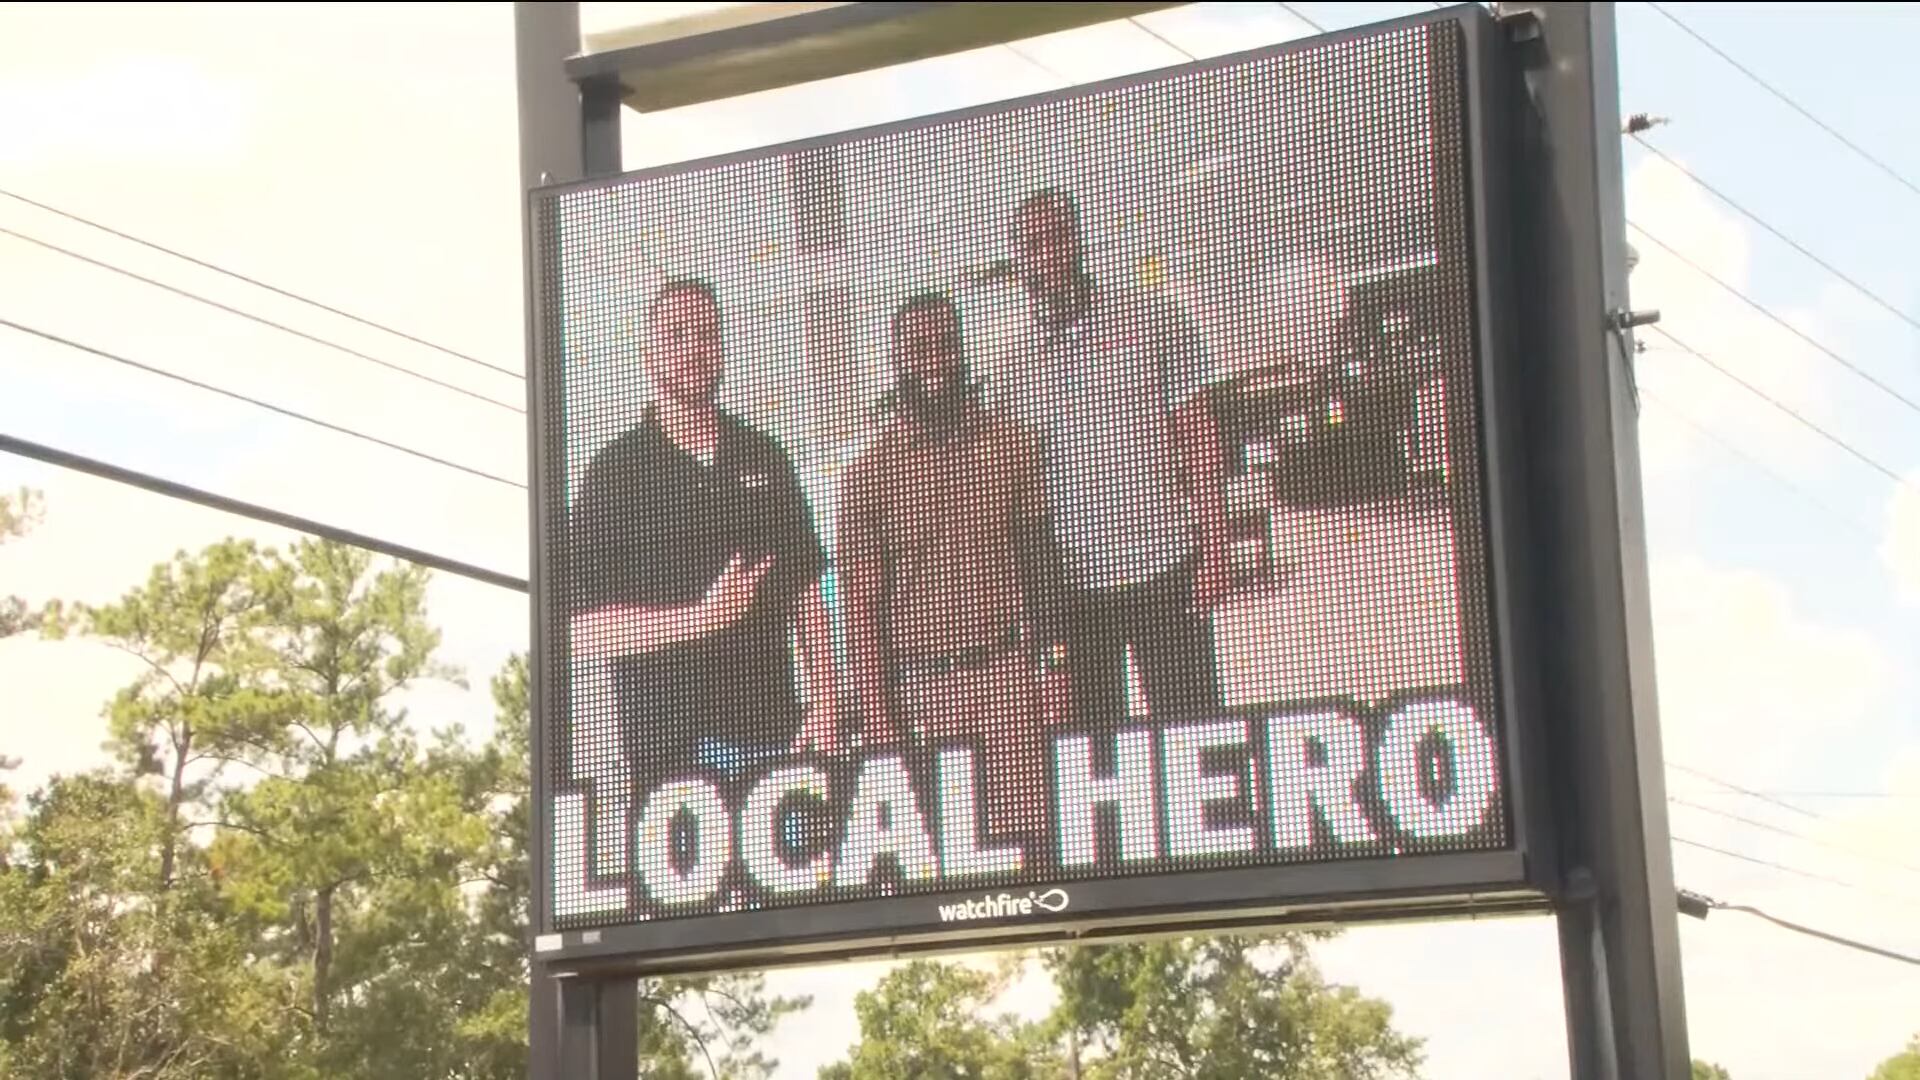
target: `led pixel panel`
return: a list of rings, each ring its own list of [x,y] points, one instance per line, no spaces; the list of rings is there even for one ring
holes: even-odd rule
[[[1507,850],[1513,839],[1488,580],[1463,27],[1441,20],[1305,48],[1266,50],[1076,92],[538,193],[545,557],[539,571],[550,931],[724,919],[728,925],[892,903],[891,928],[1074,916],[1089,886],[1194,876],[1180,903],[1202,910],[1219,872]]]

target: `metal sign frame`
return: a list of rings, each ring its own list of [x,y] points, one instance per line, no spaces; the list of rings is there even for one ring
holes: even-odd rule
[[[1502,6],[1496,19],[1474,4],[1303,39],[1278,48],[1307,49],[1400,26],[1459,19],[1468,30],[1469,186],[1482,394],[1482,494],[1499,645],[1494,654],[1502,711],[1512,850],[1234,870],[1173,872],[1113,882],[1113,888],[1165,894],[1142,905],[1119,899],[1091,923],[1006,927],[992,942],[1193,931],[1303,920],[1340,922],[1554,909],[1561,927],[1570,1052],[1577,1080],[1687,1075],[1671,870],[1664,815],[1634,438],[1630,354],[1613,318],[1626,302],[1611,4],[1533,3]],[[743,967],[903,950],[862,910],[846,926],[818,927],[830,910],[869,907],[857,901],[792,909],[815,929],[803,943],[723,955],[689,934],[635,940],[618,927],[533,953],[533,1076],[630,1080],[634,1075],[635,973]],[[576,58],[578,5],[518,3],[523,213],[537,190],[620,174],[619,111],[642,83],[609,62]],[[535,570],[544,569],[542,395],[536,234],[526,216],[531,493]],[[534,926],[548,928],[545,726],[535,714],[533,778]],[[1181,884],[1196,875],[1231,874],[1246,884],[1245,905],[1174,923]],[[979,931],[960,936],[914,935],[913,948],[981,948]],[[545,644],[537,613],[533,635],[536,681]],[[698,55],[699,43],[680,42],[677,55]],[[847,5],[915,9],[958,5]]]
[[[1497,623],[1510,582],[1529,573],[1509,488],[1514,479],[1493,470],[1519,435],[1516,425],[1482,392],[1481,444],[1456,457],[1479,462],[1480,476],[1453,498],[1453,512],[1474,522],[1456,529],[1463,609],[1460,621],[1469,670],[1488,662],[1495,680],[1492,707],[1501,730],[1501,796],[1507,816],[1508,849],[1321,859],[1256,867],[1157,871],[1137,876],[1045,882],[1072,894],[1066,915],[941,928],[934,905],[979,896],[981,890],[956,882],[950,892],[871,900],[835,901],[579,929],[539,924],[536,952],[559,970],[679,973],[716,968],[762,968],[812,960],[855,957],[878,950],[905,951],[1136,934],[1178,922],[1178,928],[1350,919],[1422,917],[1470,912],[1477,916],[1544,909],[1544,884],[1529,875],[1530,840],[1538,832],[1534,793],[1527,790],[1528,718],[1535,711],[1507,675],[1530,667],[1525,636]],[[1457,168],[1435,168],[1436,188],[1464,179],[1470,200],[1466,250],[1446,254],[1471,268],[1477,384],[1485,389],[1507,382],[1511,353],[1494,296],[1509,270],[1486,229],[1506,212],[1486,178],[1498,174],[1507,149],[1485,117],[1499,86],[1494,22],[1478,7],[1428,13],[1193,63],[893,123],[536,190],[536,205],[642,179],[785,155],[1155,82],[1174,72],[1209,70],[1431,24],[1458,24],[1463,32],[1459,63],[1468,142]],[[545,727],[536,737],[535,799],[549,806]],[[538,354],[543,403],[534,422],[551,413],[553,390],[545,385],[560,358]],[[559,431],[543,431],[537,462],[548,465],[565,451]],[[558,688],[546,686],[535,696],[545,710],[561,708]],[[552,240],[535,214],[535,251],[549,251]],[[544,551],[536,560],[535,583],[549,580]],[[547,611],[546,590],[535,587],[536,619]],[[1202,921],[1190,914],[1201,895],[1208,913]],[[534,837],[541,867],[549,835]],[[555,514],[553,502],[540,499],[540,513]],[[559,326],[548,326],[542,337],[556,341]],[[1479,506],[1467,501],[1474,487],[1480,491]],[[544,874],[535,887],[551,888]]]

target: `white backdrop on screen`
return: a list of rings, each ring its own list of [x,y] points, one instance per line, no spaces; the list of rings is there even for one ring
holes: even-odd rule
[[[1201,327],[1223,371],[1237,370],[1271,347],[1276,306],[1310,315],[1291,332],[1337,320],[1340,306],[1304,267],[1335,252],[1358,265],[1329,266],[1333,276],[1427,255],[1432,250],[1430,197],[1406,178],[1431,170],[1422,36],[1396,33],[1349,50],[1296,54],[1266,68],[1237,70],[1194,95],[1191,126],[1167,126],[1155,109],[1127,109],[1123,96],[1098,111],[1056,102],[1004,116],[983,133],[942,124],[889,140],[885,157],[856,145],[836,150],[844,177],[846,237],[834,253],[797,252],[795,216],[785,157],[768,158],[721,172],[693,172],[562,200],[596,201],[611,228],[568,244],[576,289],[561,299],[566,324],[619,325],[629,330],[622,348],[568,346],[567,416],[593,418],[594,436],[569,443],[568,474],[574,483],[600,446],[636,421],[647,397],[637,373],[647,299],[668,276],[702,276],[721,292],[728,361],[721,401],[783,442],[801,469],[830,547],[832,476],[859,444],[831,445],[806,407],[818,390],[802,364],[801,298],[805,290],[834,282],[847,289],[855,330],[845,373],[870,401],[888,384],[887,317],[899,300],[926,286],[950,288],[960,303],[976,373],[989,379],[1005,364],[1026,318],[1023,298],[1010,282],[967,286],[971,274],[1008,255],[1012,202],[1040,187],[1066,187],[1079,200],[1095,272],[1133,274],[1151,256],[1167,288]],[[1272,119],[1273,131],[1250,130],[1241,119],[1250,110]],[[1397,185],[1393,199],[1379,197],[1367,177]]]

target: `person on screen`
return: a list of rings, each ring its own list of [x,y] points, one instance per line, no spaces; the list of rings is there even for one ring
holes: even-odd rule
[[[1010,382],[1010,402],[1022,420],[1041,437],[1051,518],[1064,566],[1064,663],[1078,716],[1085,723],[1113,723],[1128,712],[1127,659],[1130,653],[1149,715],[1201,711],[1218,706],[1221,689],[1210,613],[1229,588],[1224,446],[1206,390],[1214,372],[1198,330],[1176,305],[1117,275],[1094,275],[1086,264],[1082,226],[1074,198],[1062,190],[1040,190],[1020,201],[1013,215],[1014,265],[1031,302],[1034,332]]]
[[[610,661],[619,665],[617,700],[627,752],[646,783],[692,767],[737,780],[748,767],[808,745],[832,750],[837,714],[832,649],[819,580],[826,560],[809,507],[787,454],[777,442],[716,405],[722,370],[722,315],[714,289],[703,281],[668,281],[650,301],[643,368],[656,393],[641,422],[598,452],[585,472],[569,520],[560,585],[570,609],[570,652],[575,664]],[[797,646],[809,696],[803,708],[790,641]],[[596,703],[574,701],[575,713]]]
[[[911,739],[928,748],[972,745],[984,784],[976,789],[991,835],[1043,837],[1046,805],[1035,612],[1052,609],[1043,494],[1035,442],[1005,416],[983,405],[965,353],[959,311],[947,295],[935,292],[912,296],[895,311],[890,329],[895,380],[886,403],[891,412],[868,448],[850,465],[841,502],[837,560],[846,606],[851,677],[869,743]]]

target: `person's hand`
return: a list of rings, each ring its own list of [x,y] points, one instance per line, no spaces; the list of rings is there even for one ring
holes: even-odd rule
[[[745,565],[743,557],[737,552],[709,587],[701,602],[703,632],[709,633],[728,626],[742,616],[750,606],[760,583],[772,565],[772,556],[764,557],[750,566]]]
[[[1209,544],[1204,546],[1193,580],[1190,611],[1197,615],[1208,613],[1226,597],[1230,586],[1230,568],[1225,545]]]
[[[795,739],[793,749],[795,753],[803,753],[810,750],[831,754],[839,750],[838,716],[835,710],[822,704],[816,703],[808,706],[801,729]]]

